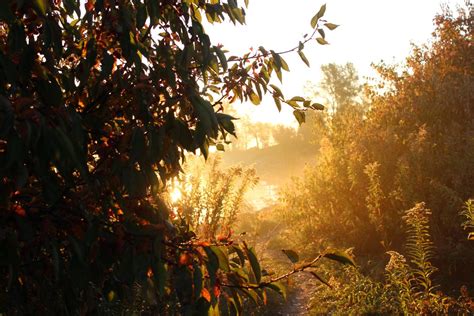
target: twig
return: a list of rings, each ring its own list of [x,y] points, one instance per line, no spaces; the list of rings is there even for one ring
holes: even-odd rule
[[[285,274],[279,276],[271,279],[269,281],[261,282],[258,284],[239,285],[225,284],[221,284],[221,286],[232,288],[255,289],[257,289],[262,288],[272,283],[274,283],[287,278],[296,273],[301,272],[302,272],[307,269],[313,267],[313,265],[319,261],[323,256],[324,255],[320,254],[317,257],[310,262],[300,266],[296,267],[295,267],[290,271]]]

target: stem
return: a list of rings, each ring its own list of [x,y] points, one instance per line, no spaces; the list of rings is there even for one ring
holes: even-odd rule
[[[285,279],[296,273],[301,272],[309,268],[312,268],[314,264],[318,262],[322,257],[324,255],[320,254],[314,259],[310,262],[305,264],[298,267],[294,267],[293,270],[290,271],[285,274],[279,276],[271,279],[269,281],[261,282],[258,284],[239,285],[225,284],[221,284],[221,286],[232,288],[256,289],[262,288],[269,284],[280,281],[280,280]]]

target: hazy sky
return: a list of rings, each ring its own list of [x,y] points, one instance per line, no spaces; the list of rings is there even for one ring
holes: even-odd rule
[[[320,46],[315,42],[306,44],[305,53],[311,64],[311,68],[306,67],[296,53],[283,56],[290,66],[290,73],[284,73],[283,90],[288,92],[284,96],[304,95],[303,87],[307,81],[318,82],[320,65],[332,62],[340,63],[353,62],[362,77],[374,76],[369,64],[384,61],[389,63],[402,62],[410,51],[410,43],[424,43],[428,41],[433,30],[433,19],[436,13],[441,12],[442,4],[447,4],[453,9],[464,0],[328,0],[324,1],[308,0],[250,0],[250,5],[246,12],[247,25],[243,26],[226,23],[222,25],[215,25],[206,29],[215,44],[221,43],[232,52],[238,55],[247,52],[250,47],[262,46],[279,52],[295,46],[305,33],[311,32],[310,20],[322,4],[327,3],[325,19],[341,26],[331,32],[326,32],[326,38],[331,45]],[[259,106],[236,104],[238,108],[245,109],[245,113],[250,113],[259,120],[286,123],[295,122],[290,109],[279,114],[269,95]]]

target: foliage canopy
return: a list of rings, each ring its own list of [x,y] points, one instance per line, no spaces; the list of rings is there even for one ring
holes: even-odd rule
[[[168,179],[179,174],[186,152],[200,152],[207,158],[209,145],[225,141],[227,135],[235,133],[232,117],[222,112],[222,100],[249,100],[257,105],[265,93],[271,93],[278,107],[284,102],[295,108],[295,114],[300,121],[304,120],[304,110],[315,106],[299,97],[286,100],[278,87],[268,82],[274,73],[281,80],[283,70],[288,71],[288,65],[280,54],[262,47],[241,57],[229,56],[221,46],[213,45],[201,22],[204,18],[211,24],[227,20],[237,24],[245,23],[245,11],[237,1],[191,0],[89,0],[85,2],[69,0],[11,0],[0,2],[0,193],[1,311],[30,314],[99,313],[118,307],[116,303],[126,301],[137,286],[155,313],[202,313],[217,308],[220,299],[227,312],[240,313],[243,293],[263,300],[264,291],[259,286],[260,270],[252,249],[242,244],[197,241],[187,227],[177,225],[159,194]],[[303,57],[304,44],[322,33],[324,5],[311,22],[313,33],[293,49]],[[221,295],[225,282],[236,287]],[[240,286],[249,282],[257,285],[250,290]],[[325,28],[334,29],[335,24],[326,24]]]

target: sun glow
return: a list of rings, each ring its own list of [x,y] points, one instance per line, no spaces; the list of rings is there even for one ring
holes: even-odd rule
[[[174,204],[178,202],[182,197],[183,196],[181,191],[178,187],[174,187],[170,192],[170,198],[172,203]]]

